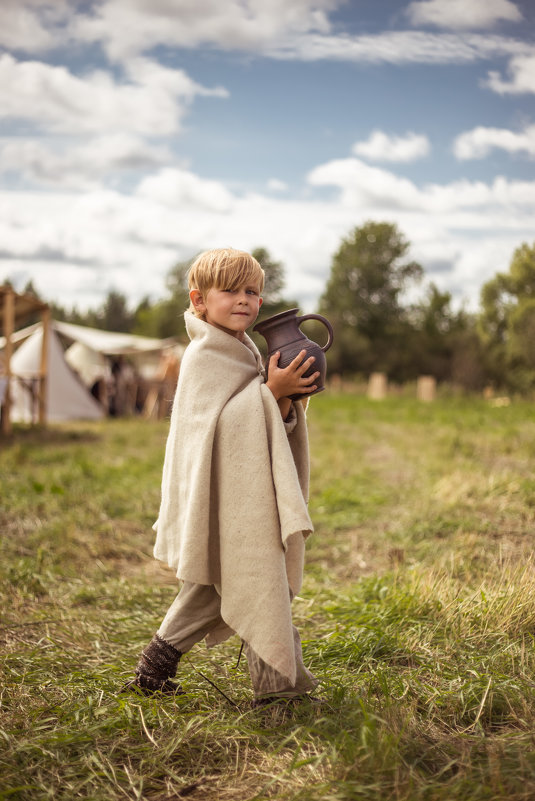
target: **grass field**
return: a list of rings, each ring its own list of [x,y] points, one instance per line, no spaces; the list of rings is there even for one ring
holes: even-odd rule
[[[251,710],[251,688],[244,659],[236,668],[239,643],[236,637],[212,651],[198,645],[181,664],[180,676],[186,696],[145,699],[117,693],[177,591],[172,572],[153,561],[151,553],[167,424],[126,420],[64,425],[43,430],[18,430],[0,445],[1,606],[0,799],[66,800],[267,799],[439,801],[535,798],[535,564],[532,554],[535,525],[535,408],[521,401],[498,409],[479,399],[444,398],[429,405],[404,397],[374,402],[355,394],[324,394],[313,401],[309,414],[312,461],[311,513],[317,528],[308,545],[306,582],[293,610],[304,641],[305,660],[322,680],[320,709],[305,703],[292,713]]]

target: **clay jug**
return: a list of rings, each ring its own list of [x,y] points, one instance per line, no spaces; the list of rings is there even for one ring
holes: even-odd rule
[[[277,351],[281,351],[278,366],[285,369],[303,348],[308,352],[306,358],[314,356],[315,360],[311,367],[303,375],[308,376],[319,370],[320,374],[314,382],[317,388],[313,392],[304,394],[297,394],[290,397],[294,400],[318,393],[324,389],[326,373],[326,362],[325,353],[333,342],[333,330],[329,321],[319,314],[309,314],[298,316],[298,307],[275,315],[260,322],[253,329],[266,339],[268,350],[268,355],[266,364],[268,368],[270,356]],[[325,345],[321,346],[308,338],[300,329],[300,325],[306,320],[313,319],[322,322],[328,330],[328,340]]]

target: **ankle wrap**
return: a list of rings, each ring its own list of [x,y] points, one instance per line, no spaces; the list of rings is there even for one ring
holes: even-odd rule
[[[153,690],[161,689],[166,683],[169,678],[176,675],[178,663],[182,654],[175,648],[156,633],[142,652],[135,672],[138,685]]]

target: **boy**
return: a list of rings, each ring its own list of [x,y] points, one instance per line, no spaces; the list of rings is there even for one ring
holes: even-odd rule
[[[163,469],[161,504],[156,529],[155,557],[173,567],[183,585],[160,627],[142,653],[131,685],[145,693],[182,691],[173,681],[181,655],[203,638],[211,646],[237,633],[244,642],[256,703],[307,695],[318,683],[303,664],[300,639],[291,619],[291,600],[301,586],[305,538],[313,529],[306,506],[308,487],[308,448],[304,406],[290,401],[288,395],[311,393],[318,373],[302,378],[313,361],[303,350],[286,369],[277,368],[279,353],[271,357],[267,384],[260,353],[245,332],[256,320],[262,301],[264,272],[252,255],[232,249],[207,250],[196,259],[189,272],[190,306],[184,317],[190,341],[182,361],[172,413]]]

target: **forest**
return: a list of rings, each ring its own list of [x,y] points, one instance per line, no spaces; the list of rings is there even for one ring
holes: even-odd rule
[[[427,279],[424,266],[408,258],[411,244],[397,225],[387,222],[369,221],[347,233],[332,258],[328,280],[318,303],[317,311],[329,318],[335,330],[335,343],[327,354],[329,372],[347,379],[364,378],[372,372],[385,372],[391,382],[405,383],[423,375],[433,376],[438,382],[469,391],[480,391],[484,388],[526,395],[535,388],[535,244],[521,243],[512,255],[507,273],[498,273],[481,287],[479,308],[476,312],[454,307],[452,296]],[[163,338],[173,336],[184,339],[183,312],[188,304],[187,273],[192,260],[175,264],[167,274],[164,296],[154,301],[148,295],[132,309],[125,294],[111,289],[100,307],[83,311],[65,308],[51,301],[53,316],[57,319],[94,327]],[[252,252],[265,270],[266,281],[261,318],[300,304],[285,294],[285,265],[273,259],[266,247],[257,247]],[[31,282],[24,291],[36,293]],[[309,334],[314,335],[314,323],[309,323]],[[319,324],[318,339],[323,335]]]

